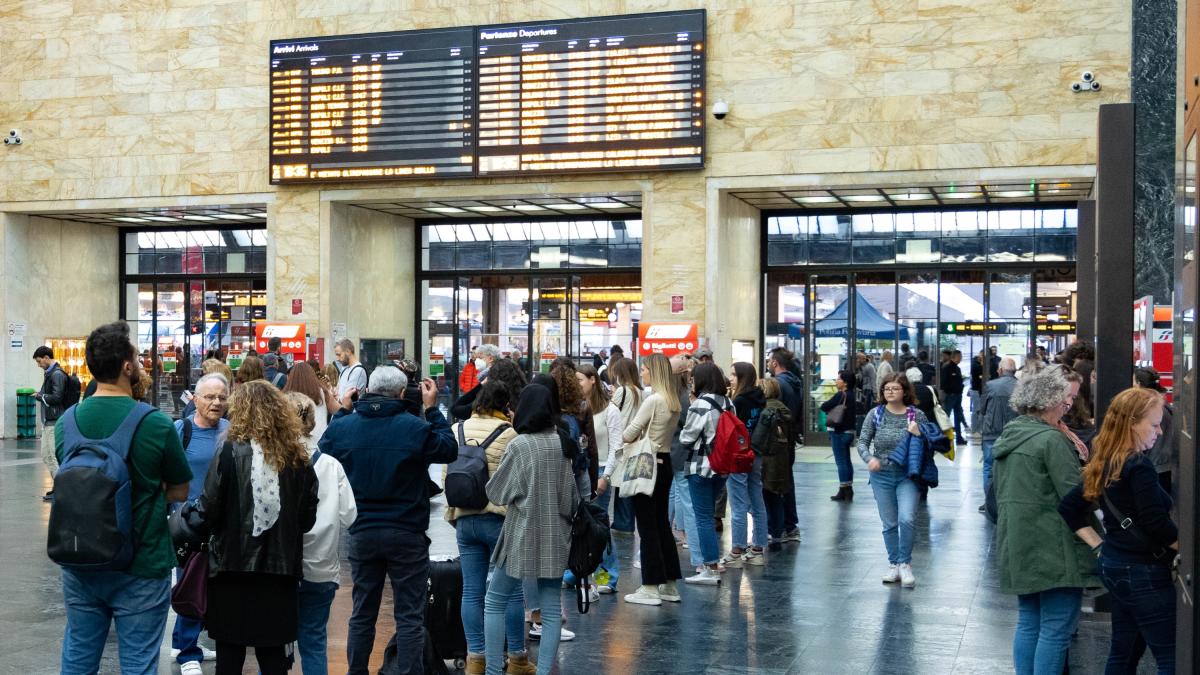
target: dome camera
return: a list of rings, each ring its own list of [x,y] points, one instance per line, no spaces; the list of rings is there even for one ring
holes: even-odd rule
[[[1078,92],[1082,91],[1083,87],[1082,83],[1076,82],[1071,84],[1071,88],[1073,92]]]
[[[1094,74],[1090,71],[1085,71],[1081,74],[1081,78],[1083,82],[1092,82],[1094,79]]]
[[[1090,82],[1090,89],[1093,91],[1101,91],[1101,84],[1097,81],[1094,80]]]
[[[22,141],[19,130],[15,129],[11,129],[7,137],[4,138],[4,145],[21,145]]]
[[[716,120],[721,120],[725,119],[729,112],[729,104],[722,100],[718,100],[713,104],[712,113]]]

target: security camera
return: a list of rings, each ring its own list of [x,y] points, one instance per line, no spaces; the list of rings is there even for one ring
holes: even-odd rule
[[[729,104],[722,100],[714,102],[712,110],[713,115],[716,120],[723,120],[729,114]]]
[[[16,137],[13,141],[15,145],[21,145],[23,141],[20,137]]]
[[[1071,88],[1073,92],[1078,92],[1082,91],[1083,87],[1082,83],[1076,82],[1071,84]]]
[[[17,129],[11,129],[8,136],[3,139],[4,145],[20,145],[22,142],[22,140]]]
[[[1101,84],[1097,81],[1094,80],[1090,82],[1090,89],[1093,91],[1101,91]]]
[[[1092,82],[1094,79],[1094,74],[1090,71],[1084,71],[1081,76],[1082,81],[1087,82]]]
[[[19,136],[19,130],[15,129],[11,129],[9,132],[9,136],[14,138]]]

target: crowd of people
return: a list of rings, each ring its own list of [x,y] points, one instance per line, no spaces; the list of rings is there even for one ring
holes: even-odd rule
[[[745,361],[723,370],[708,352],[627,360],[618,349],[595,365],[563,357],[529,380],[522,365],[489,344],[475,349],[463,394],[442,411],[437,388],[410,359],[365,370],[349,340],[336,344],[334,364],[299,361],[289,367],[276,350],[247,357],[235,373],[217,357],[209,359],[179,422],[138,402],[144,374],[127,325],[118,321],[93,330],[85,351],[96,386],[75,408],[65,410],[52,352],[34,355],[46,370],[47,423],[55,429],[47,462],[57,486],[83,486],[72,469],[82,449],[128,432],[129,500],[136,545],[124,564],[95,566],[61,558],[67,621],[61,672],[95,673],[111,621],[116,623],[122,672],[154,672],[170,606],[172,572],[205,555],[209,566],[204,618],[178,616],[170,639],[182,675],[199,675],[203,661],[216,659],[216,673],[240,673],[250,647],[263,674],[287,672],[293,642],[306,675],[327,672],[327,624],[340,576],[339,551],[347,535],[353,606],[346,646],[348,673],[367,674],[386,580],[391,585],[396,629],[390,659],[396,673],[423,673],[429,579],[430,498],[442,489],[428,479],[431,465],[445,465],[446,510],[458,543],[466,673],[551,673],[560,641],[575,638],[564,624],[562,590],[583,581],[567,570],[573,516],[582,499],[612,512],[612,531],[638,534],[635,558],[640,583],[622,597],[629,604],[656,607],[683,601],[677,583],[716,588],[726,569],[769,564],[772,554],[800,540],[792,469],[804,422],[804,392],[792,352],[772,349],[763,375]],[[1062,670],[1085,588],[1107,587],[1113,598],[1110,672],[1131,672],[1148,648],[1162,672],[1173,672],[1174,600],[1170,571],[1179,533],[1170,516],[1170,409],[1154,371],[1138,369],[1133,387],[1113,399],[1097,433],[1091,397],[1094,351],[1076,342],[1049,365],[1044,354],[1031,354],[1019,370],[1013,360],[980,352],[965,383],[958,352],[948,351],[938,374],[925,352],[884,353],[877,367],[865,353],[835,376],[835,393],[819,405],[834,450],[839,486],[834,502],[854,500],[853,445],[870,478],[888,559],[882,582],[912,588],[915,512],[931,480],[897,449],[976,432],[982,443],[985,512],[996,519],[996,557],[1002,591],[1019,596],[1013,658],[1017,673],[1056,674]],[[730,414],[743,426],[755,457],[743,470],[719,473],[711,462]],[[591,577],[591,601],[617,592],[622,572],[614,546]],[[57,490],[52,499],[51,542],[70,519],[76,494]],[[963,414],[962,393],[971,387],[973,424]],[[725,515],[731,520],[730,547],[721,550]],[[541,640],[536,664],[527,651],[527,638]],[[203,630],[216,644],[215,653],[199,645]]]

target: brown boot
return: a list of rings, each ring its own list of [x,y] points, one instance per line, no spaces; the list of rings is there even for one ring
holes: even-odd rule
[[[509,653],[507,664],[505,671],[506,675],[536,675],[536,665],[530,661],[527,654],[515,655]]]
[[[466,663],[464,671],[465,675],[484,675],[486,672],[486,665],[485,656],[481,654],[468,653],[466,659]]]

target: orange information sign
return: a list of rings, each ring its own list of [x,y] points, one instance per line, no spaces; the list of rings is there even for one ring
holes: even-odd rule
[[[657,353],[668,357],[682,353],[690,353],[696,351],[699,346],[697,323],[648,323],[644,322],[639,324],[638,349],[638,355],[643,356]]]
[[[277,338],[281,340],[280,352],[293,354],[296,360],[305,360],[307,356],[307,341],[304,323],[258,323],[255,327],[255,350],[260,354],[266,353],[269,349],[270,338]]]

